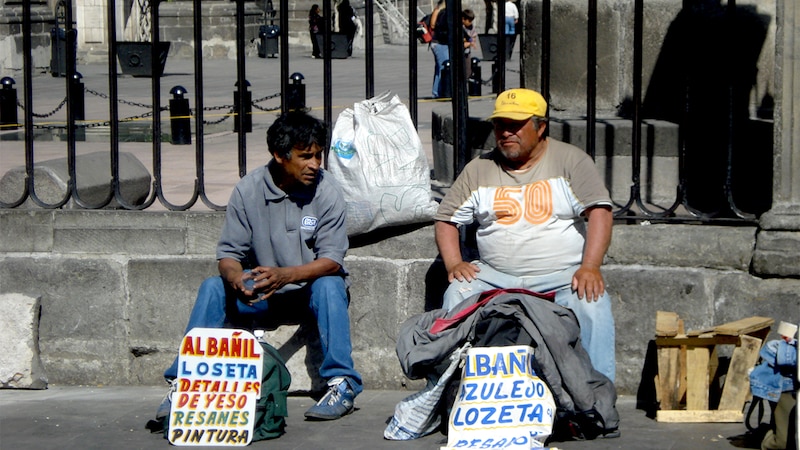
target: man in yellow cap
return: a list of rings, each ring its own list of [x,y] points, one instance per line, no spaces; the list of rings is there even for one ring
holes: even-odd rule
[[[581,327],[581,339],[595,368],[613,381],[615,377],[615,333],[610,301],[600,268],[610,242],[613,219],[610,196],[591,158],[580,148],[543,136],[547,126],[547,103],[539,93],[528,89],[510,89],[498,95],[491,117],[497,145],[494,150],[468,163],[443,200],[435,217],[436,241],[450,281],[443,304],[448,310],[478,293],[497,288],[522,288],[540,292],[555,292],[555,302],[574,311]],[[459,227],[477,222],[476,238],[480,260],[465,261],[461,252]]]

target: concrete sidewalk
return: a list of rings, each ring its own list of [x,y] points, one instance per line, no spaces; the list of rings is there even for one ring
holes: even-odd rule
[[[112,449],[116,450],[170,448],[170,443],[159,434],[150,434],[143,426],[152,417],[167,388],[159,387],[70,387],[52,386],[46,390],[0,390],[0,449]],[[446,444],[446,436],[439,432],[417,440],[401,442],[384,440],[382,434],[397,402],[413,392],[367,390],[356,399],[356,412],[339,420],[327,422],[307,422],[302,415],[314,402],[310,397],[290,396],[286,434],[277,439],[252,443],[250,448],[281,449],[436,449]],[[625,396],[618,400],[617,407],[621,415],[620,438],[551,443],[559,449],[674,449],[678,450],[717,449],[742,447],[737,437],[747,431],[742,423],[675,424],[658,422],[647,417],[644,411],[636,409],[636,398]]]

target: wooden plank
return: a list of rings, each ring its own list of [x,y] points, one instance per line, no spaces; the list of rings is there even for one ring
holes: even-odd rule
[[[655,340],[656,345],[660,347],[673,346],[680,346],[684,345],[693,346],[730,345],[737,345],[739,341],[739,336],[717,335],[710,337],[701,337],[697,336],[693,337],[682,337],[678,336],[674,337],[657,337]]]
[[[710,347],[687,347],[687,379],[686,410],[709,410],[709,381],[708,376],[710,353]]]
[[[691,330],[686,334],[691,337],[695,337],[701,335],[712,333],[714,332],[714,327],[707,327],[709,328],[705,328],[697,330]]]
[[[743,421],[743,412],[739,410],[707,410],[705,411],[657,411],[656,418],[657,422],[674,423],[705,423],[712,422],[717,423],[730,422],[734,423]]]
[[[656,337],[672,337],[678,335],[678,326],[679,318],[678,313],[662,311],[657,311],[656,316]]]
[[[771,318],[757,316],[753,316],[748,318],[742,319],[724,324],[714,327],[714,331],[718,334],[728,335],[732,335],[736,336],[741,335],[748,334],[755,331],[770,327],[775,321]]]
[[[679,398],[676,393],[678,386],[679,361],[678,358],[680,349],[676,347],[658,348],[658,370],[659,374],[658,379],[657,391],[661,409],[673,410],[678,408]]]
[[[744,335],[740,337],[741,341],[741,345],[736,347],[733,352],[720,401],[719,409],[742,409],[750,390],[748,370],[754,366],[757,360],[762,343],[760,339],[750,336]]]

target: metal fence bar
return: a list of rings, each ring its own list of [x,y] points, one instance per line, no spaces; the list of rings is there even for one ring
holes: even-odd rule
[[[418,125],[418,103],[417,99],[418,93],[417,80],[418,82],[417,63],[418,54],[417,49],[416,25],[417,21],[417,0],[408,0],[408,7],[409,24],[408,37],[409,59],[409,70],[408,74],[409,84],[409,110],[412,121],[416,128]]]
[[[587,47],[587,82],[586,147],[586,152],[594,159],[596,155],[596,94],[597,72],[597,0],[588,0]]]

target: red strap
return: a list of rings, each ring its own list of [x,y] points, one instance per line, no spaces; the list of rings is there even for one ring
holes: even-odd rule
[[[455,315],[449,318],[439,318],[435,320],[429,331],[430,333],[435,334],[450,328],[469,316],[492,299],[501,294],[508,293],[515,293],[534,296],[549,301],[554,301],[555,297],[555,292],[541,293],[519,288],[512,288],[508,289],[494,289],[486,291],[480,294],[479,301],[460,311]]]

